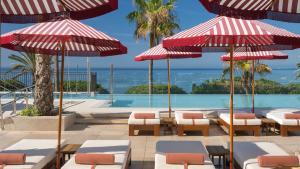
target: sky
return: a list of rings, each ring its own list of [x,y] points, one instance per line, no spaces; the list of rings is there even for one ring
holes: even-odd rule
[[[149,47],[148,39],[136,40],[133,35],[135,27],[135,23],[129,23],[126,18],[127,14],[134,10],[134,5],[132,0],[119,0],[119,9],[105,15],[90,19],[84,20],[82,22],[95,28],[121,41],[128,49],[128,54],[102,58],[90,58],[90,63],[92,68],[109,68],[112,63],[117,68],[147,68],[148,62],[135,62],[134,57],[148,49]],[[177,0],[175,11],[180,27],[180,31],[190,28],[215,17],[216,15],[207,12],[198,0]],[[222,68],[224,65],[219,58],[223,53],[205,53],[202,58],[192,59],[171,60],[172,68],[189,68],[212,69]],[[270,65],[273,69],[290,68],[296,68],[296,63],[300,61],[300,50],[296,50],[292,51],[283,51],[289,55],[289,60],[281,61],[263,61]],[[278,27],[284,28],[295,33],[300,33],[300,23],[290,23],[268,20],[262,20],[265,22]],[[65,66],[70,68],[79,66],[80,67],[86,67],[87,58],[85,57],[77,58],[79,57],[67,57]],[[31,24],[2,24],[2,33],[3,33],[29,26]],[[10,67],[13,63],[9,61],[8,56],[14,52],[4,49],[2,52],[2,67]],[[166,60],[156,61],[154,63],[155,68],[166,68]]]

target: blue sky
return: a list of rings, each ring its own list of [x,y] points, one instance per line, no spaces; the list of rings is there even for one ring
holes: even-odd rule
[[[131,0],[119,0],[119,9],[103,16],[82,21],[84,23],[89,25],[118,39],[128,47],[128,54],[124,55],[104,58],[91,58],[91,66],[94,68],[108,68],[110,64],[114,64],[118,68],[147,68],[147,62],[135,62],[134,57],[147,49],[149,45],[147,40],[135,40],[133,34],[135,26],[133,23],[128,23],[125,17],[130,12],[134,10],[134,5]],[[176,12],[181,29],[184,30],[213,18],[215,15],[210,13],[205,10],[198,0],[177,0],[176,8]],[[223,53],[211,53],[209,54],[204,54],[202,58],[198,59],[185,59],[172,61],[172,68],[223,68],[223,63],[219,60],[219,56]],[[266,61],[265,63],[269,64],[273,68],[295,68],[296,63],[300,61],[300,50],[295,50],[293,51],[284,51],[290,55],[289,60],[283,61]],[[276,26],[281,27],[293,32],[300,34],[300,24],[267,20],[263,21]],[[77,63],[81,67],[85,67],[86,58],[68,57],[66,60],[66,67],[76,67]],[[6,32],[28,26],[30,24],[2,24],[2,32]],[[8,67],[12,64],[6,57],[13,52],[8,50],[3,50],[2,65],[4,67]],[[166,68],[166,62],[164,61],[155,61],[155,68]]]

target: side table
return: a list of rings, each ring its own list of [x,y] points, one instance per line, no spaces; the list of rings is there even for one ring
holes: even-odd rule
[[[209,154],[209,159],[210,157],[212,161],[214,164],[214,157],[218,157],[219,160],[218,163],[219,168],[221,168],[221,158],[223,161],[223,169],[227,168],[226,167],[226,156],[228,153],[228,151],[222,146],[218,146],[215,145],[211,146],[206,146],[206,148]]]

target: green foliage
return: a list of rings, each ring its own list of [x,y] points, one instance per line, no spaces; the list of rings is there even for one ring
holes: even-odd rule
[[[37,107],[33,106],[29,106],[28,108],[24,108],[19,114],[19,115],[24,116],[41,116],[42,114],[38,109]]]
[[[87,82],[85,81],[76,81],[78,82],[74,81],[65,81],[64,84],[64,90],[67,91],[75,91],[77,90],[79,92],[86,92],[87,90]],[[103,85],[97,84],[96,85],[96,92],[100,94],[109,94],[109,91],[106,89],[101,86]]]
[[[283,85],[277,82],[269,80],[263,79],[259,79],[261,80],[256,80],[255,85],[255,93],[260,94],[300,94],[300,84],[295,84]],[[223,80],[216,80],[206,81],[203,83],[199,85],[193,84],[192,90],[192,94],[228,94],[230,91],[230,84],[229,80],[221,79]],[[244,88],[242,84],[240,83],[240,79],[241,78],[237,77],[234,84],[235,86],[235,93],[238,94],[245,94]]]
[[[11,90],[9,91],[14,91],[18,89],[25,88],[25,84],[24,84],[21,82],[15,79],[10,79],[8,80],[1,80],[0,82],[0,86],[4,87],[6,89]],[[4,89],[2,88],[0,88],[0,90],[4,91]]]
[[[140,85],[138,86],[134,86],[129,88],[126,93],[129,94],[147,94],[149,93],[148,89],[148,85]],[[163,84],[153,85],[153,94],[167,94],[168,92],[168,86]],[[178,87],[174,85],[172,86],[171,87],[171,93],[174,94],[186,94],[186,93],[183,89]]]

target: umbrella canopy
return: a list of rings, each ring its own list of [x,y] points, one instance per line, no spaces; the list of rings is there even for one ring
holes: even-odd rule
[[[220,15],[224,15],[232,17],[236,17],[248,19],[270,19],[283,21],[290,22],[300,22],[300,0],[199,0],[204,6],[208,11]]]
[[[64,59],[65,55],[72,56],[79,56],[83,54],[86,56],[105,56],[127,53],[127,48],[116,39],[112,38],[105,34],[79,22],[69,19],[65,19],[59,21],[42,23],[31,26],[30,27],[14,31],[1,36],[1,45],[10,49],[27,52],[31,52],[43,54],[61,54],[62,57],[61,62],[61,69],[60,94],[59,111],[58,134],[57,159],[57,164],[56,168],[60,168],[61,142],[61,133],[62,113],[64,73]]]
[[[170,98],[171,92],[170,71],[170,59],[192,58],[196,58],[201,57],[201,53],[189,52],[172,51],[168,51],[162,47],[162,44],[160,44],[150,49],[135,57],[135,61],[157,60],[166,59],[167,59],[168,73],[168,102],[169,114],[169,118],[171,118],[171,96]]]
[[[33,23],[46,21],[55,18],[60,15],[65,14],[69,16],[70,18],[78,20],[86,19],[102,15],[115,10],[118,8],[118,0],[75,0],[77,1],[71,0],[1,0],[1,5],[0,10],[2,22],[11,23]]]
[[[282,47],[282,49],[291,49],[300,47],[300,35],[295,34],[279,28],[254,20],[247,20],[232,18],[224,16],[219,16],[204,23],[167,38],[163,40],[163,47],[169,50],[194,50],[203,51],[203,48],[214,52],[223,51],[230,52],[230,126],[230,169],[233,169],[233,138],[234,132],[233,127],[233,109],[234,87],[233,61],[234,47],[250,47],[254,49],[254,47],[262,48],[266,46],[270,49],[274,50],[276,48]]]
[[[254,51],[252,52],[247,50],[247,48],[241,47],[234,50],[233,59],[235,61],[240,61],[257,60],[267,60],[284,59],[288,59],[288,55],[283,53],[279,51]],[[230,55],[228,52],[228,54],[221,56],[221,60],[224,61],[230,61]]]
[[[168,59],[172,59],[189,58],[194,58],[201,57],[201,53],[191,52],[170,51],[169,51],[162,47],[162,44],[160,44],[150,49],[135,57],[135,61],[155,60]]]
[[[163,47],[169,50],[175,50],[200,51],[207,46],[207,49],[214,52],[217,51],[227,51],[230,45],[234,45],[235,47],[239,47],[250,46],[254,49],[256,47],[263,49],[259,46],[273,46],[269,49],[291,49],[296,48],[300,46],[300,35],[295,34],[283,29],[279,28],[273,26],[259,21],[253,20],[247,20],[232,18],[224,16],[220,16],[206,22],[167,38],[163,39]]]

